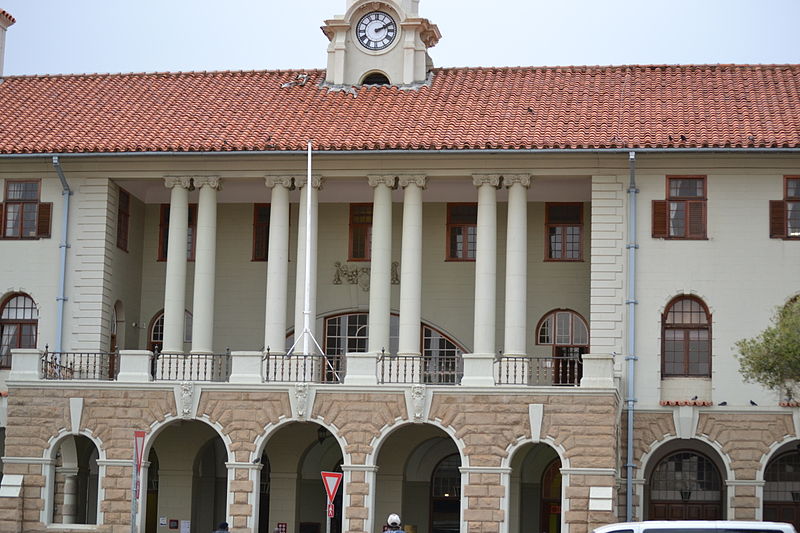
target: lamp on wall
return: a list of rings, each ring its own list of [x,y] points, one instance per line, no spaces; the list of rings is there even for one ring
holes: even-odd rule
[[[325,427],[321,426],[318,428],[317,435],[317,439],[319,444],[322,445],[326,439],[332,436],[330,432],[325,428]]]

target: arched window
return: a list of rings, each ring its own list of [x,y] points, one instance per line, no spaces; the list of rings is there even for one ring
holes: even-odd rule
[[[365,76],[362,82],[363,85],[389,85],[390,81],[386,75],[379,72],[372,72]]]
[[[35,348],[37,343],[38,311],[35,303],[31,297],[23,293],[15,293],[6,298],[0,306],[0,368],[11,368],[11,349],[20,348]]]
[[[149,340],[148,345],[148,350],[153,351],[161,351],[163,347],[164,325],[164,314],[162,310],[151,323]],[[192,343],[192,314],[185,310],[184,325],[184,343]]]
[[[662,317],[662,377],[675,376],[696,376],[711,377],[711,317],[705,304],[698,298],[684,295],[673,299],[667,307]]]
[[[764,520],[789,522],[795,525],[795,528],[800,527],[800,450],[791,450],[778,456],[769,462],[765,472],[764,501]]]
[[[459,469],[461,465],[459,454],[454,454],[443,458],[433,471],[431,479],[431,511],[430,516],[431,523],[430,532],[435,533],[446,533],[459,530],[461,473]]]
[[[347,353],[366,352],[368,347],[368,313],[349,313],[325,318],[325,337],[323,347],[327,359],[326,366],[328,370],[325,377],[326,381],[338,381],[341,377],[342,360]],[[463,364],[461,358],[464,349],[446,335],[432,326],[421,324],[421,343],[420,352],[423,357],[422,379],[425,383],[458,384],[463,373]],[[399,345],[399,316],[393,313],[390,318],[390,331],[389,346],[385,347],[386,356],[397,354]]]
[[[552,461],[546,468],[542,477],[541,510],[541,524],[540,531],[546,533],[556,533],[560,532],[561,516],[561,494],[562,486],[561,463],[558,458]]]
[[[722,520],[722,483],[718,469],[709,458],[696,452],[683,450],[673,453],[664,458],[655,468],[650,478],[650,493],[649,520],[680,520],[695,519]]]
[[[571,310],[555,310],[544,316],[539,323],[536,332],[536,343],[540,345],[551,345],[553,361],[552,368],[552,384],[557,385],[578,385],[582,376],[582,355],[589,351],[589,332],[587,324],[581,315]]]

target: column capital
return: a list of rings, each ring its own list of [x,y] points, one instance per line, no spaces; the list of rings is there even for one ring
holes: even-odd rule
[[[528,174],[503,174],[503,186],[506,188],[510,188],[515,184],[519,184],[526,188],[530,187],[532,183],[532,177]]]
[[[499,187],[500,183],[501,175],[499,174],[473,174],[473,184],[478,187],[485,185],[489,185],[495,188]]]
[[[172,189],[176,187],[180,187],[188,190],[191,186],[192,182],[192,176],[164,176],[165,188]]]
[[[427,176],[420,174],[418,175],[402,175],[398,176],[398,183],[399,187],[404,188],[412,184],[417,186],[422,189],[426,189],[427,180]]]
[[[197,176],[192,178],[195,186],[198,190],[204,186],[207,186],[212,189],[221,191],[222,187],[221,176]]]
[[[280,176],[265,176],[265,183],[266,187],[271,188],[278,186],[282,186],[288,189],[292,188],[292,184],[294,177],[289,175],[284,175]]]
[[[374,188],[381,184],[385,185],[390,188],[394,188],[397,176],[392,174],[393,175],[368,175],[368,181],[369,185]]]
[[[312,175],[311,183],[313,188],[318,190],[322,188],[324,182],[324,178],[319,175]],[[294,181],[295,187],[299,189],[304,187],[308,181],[307,176],[295,176]]]

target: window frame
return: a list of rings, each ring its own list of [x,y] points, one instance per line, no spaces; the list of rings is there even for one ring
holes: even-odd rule
[[[665,200],[653,200],[652,225],[652,237],[657,238],[663,238],[669,240],[708,240],[708,234],[708,182],[707,175],[667,175],[665,185]],[[671,183],[675,180],[690,180],[702,180],[702,196],[672,196],[671,191]],[[683,204],[683,214],[684,230],[683,235],[672,235],[672,204]],[[702,231],[692,231],[695,224],[702,227]],[[693,220],[699,216],[699,221]]]
[[[161,262],[167,260],[169,217],[170,204],[160,204],[159,210],[160,212],[157,261]],[[187,254],[186,261],[195,261],[197,237],[197,216],[198,204],[191,202],[188,206],[188,215]]]
[[[476,244],[475,252],[471,258],[469,255],[469,228],[475,228],[475,237],[477,243],[477,202],[448,202],[446,205],[446,225],[445,262],[475,262],[477,249]],[[474,223],[456,223],[452,222],[452,208],[462,206],[475,206],[476,210]],[[452,231],[456,228],[463,228],[460,240],[465,256],[451,255],[451,243]]]
[[[129,235],[130,211],[130,193],[124,189],[120,187],[118,194],[117,217],[117,228],[116,247],[128,253]],[[123,199],[125,199],[125,205],[123,208]]]
[[[800,175],[785,175],[783,182],[783,199],[770,201],[769,224],[769,234],[770,238],[779,238],[785,240],[800,240],[800,230],[795,234],[790,233],[790,205],[796,205],[796,209],[800,212],[800,192],[796,196],[790,196],[789,191],[789,183],[792,181],[797,181],[798,191],[800,190]]]
[[[712,331],[712,315],[706,303],[699,297],[688,294],[681,294],[671,299],[665,307],[661,317],[661,378],[697,378],[708,379],[712,377],[713,368]],[[687,334],[691,331],[707,331],[707,372],[703,374],[693,374],[689,372],[690,364],[689,358],[690,353]],[[705,315],[706,324],[695,324],[687,323],[668,325],[667,318],[673,307],[679,302],[685,300],[690,300],[699,304]],[[683,373],[666,373],[666,346],[668,330],[683,331],[682,348],[683,361],[682,366]]]
[[[545,244],[544,257],[545,262],[584,262],[584,219],[585,215],[583,202],[545,202],[545,235],[544,240]],[[569,258],[563,257],[566,252],[566,231],[561,237],[562,250],[561,257],[551,258],[550,235],[550,229],[553,227],[560,227],[564,228],[577,226],[579,229],[579,254],[578,258]],[[564,223],[554,223],[550,222],[550,206],[579,206],[578,224]]]
[[[4,203],[0,203],[0,238],[10,240],[34,240],[51,237],[52,215],[52,203],[41,201],[42,179],[6,179],[4,183]],[[9,199],[9,186],[16,183],[31,183],[36,184],[36,198],[31,200],[25,199],[21,200]],[[19,235],[8,235],[8,226],[9,206],[20,206],[21,212],[19,231]],[[25,234],[25,214],[27,210],[25,206],[34,209],[33,223],[32,234]]]
[[[271,203],[253,203],[253,224],[252,247],[252,252],[251,261],[256,262],[267,262],[269,253],[269,233],[270,227]],[[258,210],[266,208],[266,222],[258,222]],[[257,245],[260,236],[263,236],[264,243],[264,250],[259,250]]]
[[[367,262],[371,261],[371,251],[372,229],[374,208],[372,203],[367,202],[365,203],[349,203],[349,210],[348,248],[348,261],[353,262]],[[364,257],[354,255],[354,243],[357,232],[360,238],[364,239]],[[366,213],[354,213],[354,209],[369,206],[369,215],[370,223],[358,222],[354,222],[354,217],[359,216],[366,216]]]

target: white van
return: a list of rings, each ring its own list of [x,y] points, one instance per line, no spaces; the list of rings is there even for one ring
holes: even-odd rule
[[[689,520],[687,521],[653,521],[618,523],[602,526],[594,529],[592,533],[796,533],[794,526],[788,523],[749,521],[709,521]]]

